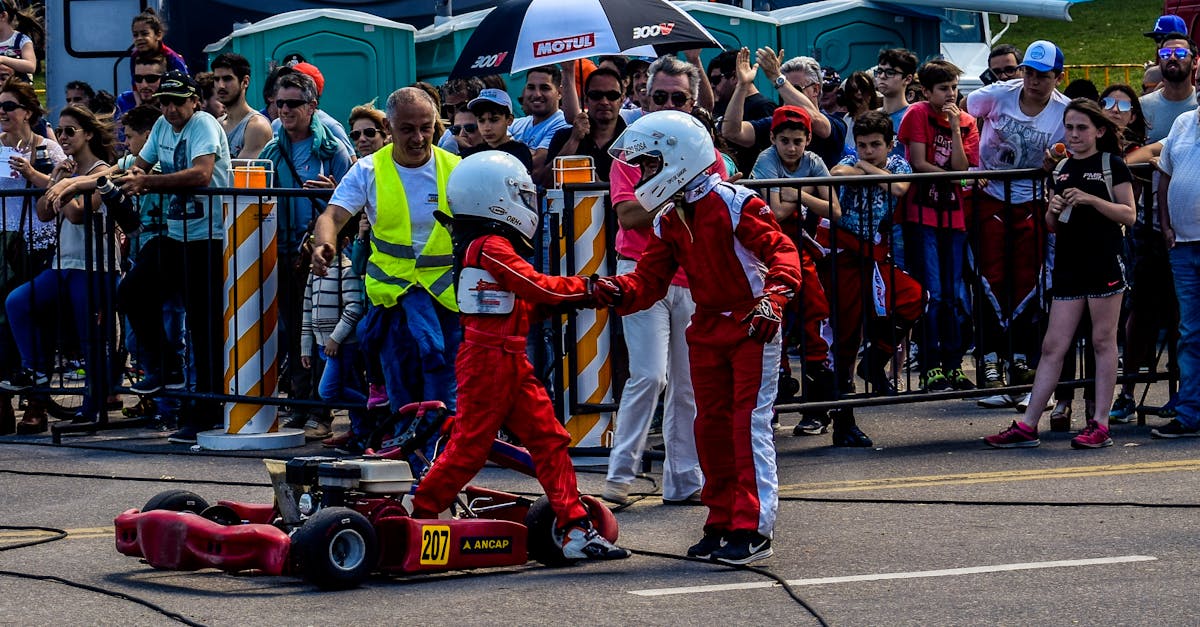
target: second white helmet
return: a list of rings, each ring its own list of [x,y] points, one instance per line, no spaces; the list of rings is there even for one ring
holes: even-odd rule
[[[462,160],[451,173],[447,186],[447,201],[455,219],[472,218],[493,221],[509,228],[527,240],[533,240],[538,225],[537,190],[524,165],[515,157],[505,152],[488,150],[470,156]]]
[[[716,160],[711,134],[698,119],[687,113],[678,111],[659,111],[644,115],[629,125],[608,151],[614,158],[637,168],[644,158],[659,162],[658,171],[644,176],[635,189],[635,197],[649,211],[655,211],[696,177],[704,173]]]

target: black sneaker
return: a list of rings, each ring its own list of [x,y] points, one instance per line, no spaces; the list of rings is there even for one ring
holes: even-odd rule
[[[1186,437],[1200,437],[1200,428],[1186,426],[1176,419],[1172,419],[1171,421],[1162,426],[1152,429],[1151,433],[1152,437],[1158,438],[1171,439]]]
[[[820,420],[816,418],[809,417],[805,417],[793,428],[793,436],[814,436],[821,435],[827,432],[828,428],[828,422]]]
[[[873,441],[855,424],[841,428],[835,427],[833,433],[833,445],[840,447],[869,447],[873,446]]]
[[[703,538],[698,542],[688,548],[687,553],[688,557],[703,559],[710,559],[713,553],[724,546],[724,535],[718,532],[705,532]]]
[[[183,427],[166,438],[170,443],[195,444],[197,441],[197,435],[200,430],[196,427],[188,425]]]
[[[7,380],[0,381],[0,389],[10,392],[23,392],[37,386],[47,385],[49,382],[49,375],[29,369],[25,369],[15,374]]]
[[[715,561],[728,564],[741,565],[768,558],[772,556],[771,540],[755,532],[747,531],[733,532],[722,547],[712,552],[710,558]]]

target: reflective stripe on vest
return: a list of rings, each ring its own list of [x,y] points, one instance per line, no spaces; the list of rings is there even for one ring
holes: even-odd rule
[[[371,234],[371,251],[364,279],[369,300],[375,306],[390,307],[415,284],[423,286],[440,304],[453,311],[458,311],[453,288],[453,264],[452,243],[448,232],[440,223],[435,221],[428,241],[420,252],[413,247],[409,203],[392,158],[392,145],[388,144],[374,153],[376,219]],[[447,203],[446,186],[451,171],[461,158],[434,146],[433,152],[438,199],[438,211],[450,214]]]

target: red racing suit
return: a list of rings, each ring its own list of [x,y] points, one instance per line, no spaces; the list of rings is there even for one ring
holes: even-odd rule
[[[586,279],[582,277],[553,277],[541,274],[516,253],[511,243],[500,235],[484,235],[469,244],[461,266],[485,269],[495,280],[495,285],[458,285],[459,290],[487,289],[512,293],[516,299],[510,314],[459,315],[465,333],[455,361],[458,390],[457,413],[448,444],[419,485],[413,497],[414,517],[433,517],[450,506],[459,491],[483,468],[496,433],[504,425],[529,449],[540,482],[557,517],[558,526],[587,518],[587,511],[580,501],[574,469],[567,452],[571,437],[557,419],[551,402],[526,356],[526,340],[531,320],[540,317],[537,305],[553,305],[584,301],[588,299]]]
[[[617,313],[631,313],[648,307],[663,297],[675,272],[681,265],[686,273],[697,309],[686,332],[697,411],[695,426],[698,457],[705,479],[701,500],[710,509],[705,528],[712,532],[753,531],[771,537],[779,499],[771,418],[777,390],[781,347],[779,334],[764,345],[750,337],[748,323],[743,321],[767,290],[797,291],[801,283],[800,259],[796,247],[781,231],[766,203],[748,189],[710,179],[686,197],[686,206],[665,211],[655,219],[653,235],[634,272],[614,278],[625,295]]]

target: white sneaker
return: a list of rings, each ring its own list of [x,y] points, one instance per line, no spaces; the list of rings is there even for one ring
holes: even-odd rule
[[[1016,410],[1020,413],[1024,413],[1028,408],[1031,398],[1031,393],[1025,393],[1016,403]],[[1044,408],[1043,411],[1048,411],[1054,408],[1054,404],[1052,400],[1048,399]]]
[[[1009,408],[1014,406],[1016,401],[1013,397],[1007,394],[1001,394],[982,398],[978,400],[977,405],[984,408]]]
[[[629,501],[628,497],[631,485],[608,480],[602,493],[601,498],[606,501],[619,505],[626,505]]]
[[[564,557],[568,559],[595,559],[599,560],[622,559],[629,557],[630,553],[628,550],[618,547],[599,534],[594,528],[576,525],[569,528],[562,537],[562,548]]]

